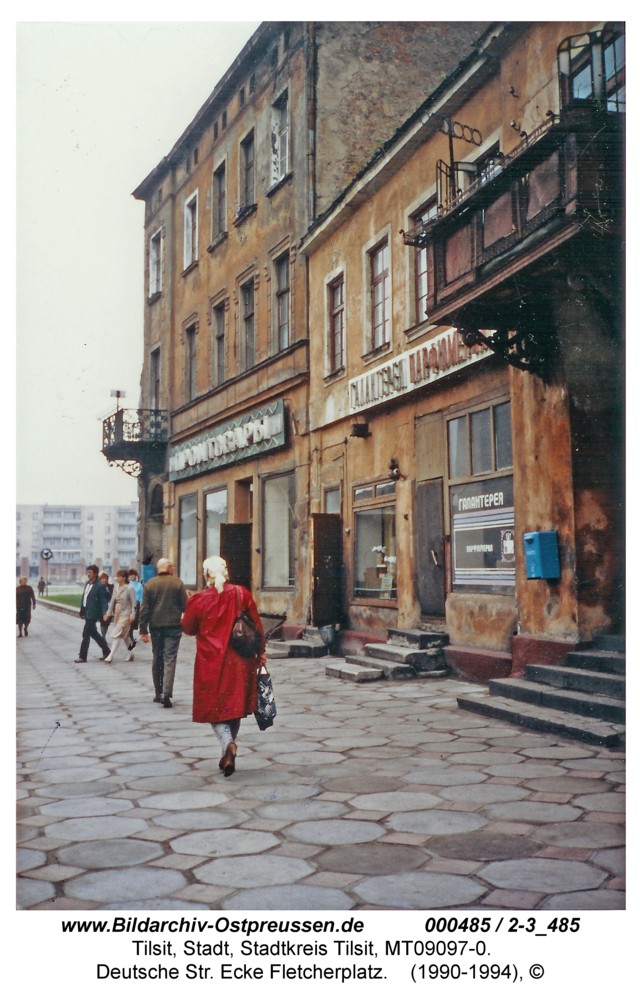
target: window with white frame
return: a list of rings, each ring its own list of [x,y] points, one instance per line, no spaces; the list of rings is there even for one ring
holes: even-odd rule
[[[159,230],[151,236],[150,243],[149,268],[149,295],[152,296],[160,292],[162,288],[162,237],[161,230]]]
[[[329,374],[336,372],[344,367],[344,341],[345,319],[344,274],[340,274],[328,287],[328,304],[329,326],[328,346]]]
[[[198,195],[196,191],[185,203],[184,216],[184,265],[185,269],[198,260]]]
[[[150,357],[150,409],[155,410],[160,409],[160,347],[151,352]]]
[[[213,217],[213,231],[212,235],[214,239],[226,231],[226,177],[225,164],[223,164],[214,172],[214,194]]]
[[[243,314],[244,352],[245,370],[253,367],[255,360],[254,319],[254,282],[252,279],[241,287]]]
[[[395,482],[390,481],[353,488],[353,497],[355,565],[354,596],[361,599],[396,599],[396,568],[397,562],[395,512]]]
[[[427,272],[427,252],[425,247],[416,247],[414,253],[414,282],[415,324],[420,323],[427,319],[428,279]],[[412,217],[412,226],[423,224],[436,215],[437,208],[435,199]]]
[[[263,588],[291,588],[295,582],[295,538],[294,534],[295,472],[267,478],[263,484]]]
[[[289,346],[291,341],[290,334],[290,258],[288,252],[278,258],[275,263],[276,281],[277,338],[278,350],[282,350]]]
[[[194,324],[186,329],[186,391],[187,401],[191,401],[195,399],[197,392],[196,378],[197,372],[197,326]]]
[[[225,307],[224,303],[214,307],[213,312],[214,344],[214,362],[215,368],[214,377],[215,383],[219,385],[223,383],[225,379]]]
[[[275,184],[289,173],[289,118],[288,95],[286,91],[272,108],[272,158],[271,183]]]
[[[242,201],[239,210],[241,212],[247,209],[254,204],[255,196],[254,161],[254,135],[252,131],[243,141],[241,145],[242,149],[242,160],[241,165],[242,169],[241,192]]]
[[[389,260],[389,245],[387,239],[383,243],[370,252],[371,314],[371,349],[376,349],[390,342],[390,283]]]

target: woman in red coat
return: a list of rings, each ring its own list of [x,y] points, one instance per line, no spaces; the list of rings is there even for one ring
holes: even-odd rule
[[[233,775],[237,750],[236,739],[241,719],[253,713],[257,708],[257,670],[260,664],[266,662],[263,627],[254,601],[247,589],[229,583],[226,561],[218,557],[210,557],[203,564],[207,585],[205,590],[190,597],[182,619],[182,629],[187,634],[196,636],[197,644],[194,677],[193,721],[211,724],[221,743],[223,754],[219,765],[225,776]],[[241,610],[247,610],[263,637],[260,655],[249,659],[243,658],[228,644],[234,622]]]

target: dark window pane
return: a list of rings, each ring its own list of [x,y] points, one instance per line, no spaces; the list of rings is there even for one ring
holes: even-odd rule
[[[492,470],[490,415],[490,410],[486,409],[471,414],[472,474],[477,474]]]
[[[496,452],[496,468],[501,469],[513,466],[512,449],[511,422],[510,419],[510,401],[494,407],[495,454]]]
[[[457,478],[469,474],[467,417],[462,417],[450,421],[448,426],[449,436],[449,470],[450,478]]]

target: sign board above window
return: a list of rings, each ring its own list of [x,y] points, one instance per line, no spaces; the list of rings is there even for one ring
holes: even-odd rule
[[[481,345],[471,348],[465,346],[458,331],[450,329],[430,340],[349,381],[349,414],[357,413],[407,393],[418,387],[430,384],[481,359],[490,352]]]
[[[188,441],[171,447],[169,451],[169,481],[179,481],[230,464],[240,462],[282,446],[285,442],[284,402],[280,400],[230,422],[216,426]]]

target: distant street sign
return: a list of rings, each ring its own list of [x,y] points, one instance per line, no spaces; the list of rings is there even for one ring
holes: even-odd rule
[[[53,558],[53,552],[48,548],[44,548],[40,554],[41,558],[47,561]]]

